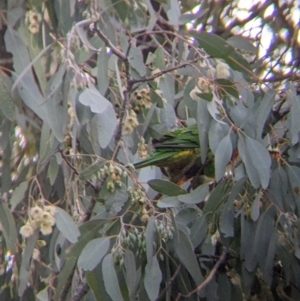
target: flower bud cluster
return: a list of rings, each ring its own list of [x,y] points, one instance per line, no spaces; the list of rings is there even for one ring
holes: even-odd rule
[[[140,204],[140,205],[145,203],[146,202],[146,198],[145,193],[140,186],[135,186],[133,190],[130,186],[127,190],[128,193],[132,204]]]
[[[54,226],[56,222],[55,219],[55,207],[49,205],[41,207],[36,205],[30,209],[29,215],[29,219],[25,225],[21,227],[19,232],[24,238],[28,238],[29,237],[33,234],[35,230],[39,229],[43,235],[48,235],[52,233],[52,226]]]
[[[134,92],[131,98],[131,103],[134,111],[137,112],[144,109],[149,109],[152,105],[152,103],[150,95],[150,90],[149,88],[145,88]]]
[[[32,9],[26,12],[25,23],[28,24],[28,28],[29,30],[32,34],[36,34],[39,32],[40,24],[42,20],[42,16],[40,13],[39,14],[35,8],[32,8]]]
[[[155,229],[160,238],[161,239],[166,242],[167,241],[172,239],[174,235],[173,236],[174,228],[174,227],[163,221],[156,219],[155,222]]]
[[[130,135],[133,131],[139,124],[138,120],[137,119],[136,113],[132,110],[130,110],[129,113],[129,115],[125,118],[123,128],[123,134],[126,135]]]
[[[107,182],[106,187],[110,192],[114,192],[116,187],[118,188],[122,186],[122,177],[127,177],[127,175],[128,175],[126,170],[122,171],[122,170],[120,167],[109,164],[110,165],[106,165],[98,171],[98,177],[101,178],[105,177],[107,178]]]
[[[225,78],[230,78],[230,66],[229,68],[228,64],[222,62],[218,62],[216,66],[216,77],[218,78],[222,78],[227,79]]]
[[[148,151],[147,148],[147,144],[145,144],[145,141],[143,137],[142,137],[139,143],[138,142],[138,147],[137,149],[139,156],[141,159],[145,159],[149,157]]]
[[[137,228],[133,227],[129,229],[131,230],[126,231],[125,229],[122,229],[117,239],[116,243],[113,247],[111,251],[115,262],[116,263],[120,265],[123,265],[124,259],[123,260],[124,250],[127,249],[131,249],[136,248],[136,252],[135,250],[136,255],[140,256],[146,252],[146,242],[144,232],[137,229]]]

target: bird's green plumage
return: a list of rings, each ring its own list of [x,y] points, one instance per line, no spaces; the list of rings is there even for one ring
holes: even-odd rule
[[[188,169],[184,174],[183,181],[192,178],[200,171],[204,174],[210,177],[213,176],[214,170],[214,165],[209,163],[214,161],[210,158],[208,160],[209,165],[205,166],[201,163],[199,138],[197,126],[191,126],[189,127],[180,129],[172,132],[166,133],[162,138],[153,140],[153,145],[155,152],[148,158],[140,161],[133,164],[137,169],[155,165],[156,166],[167,169],[167,173],[171,181],[176,181],[178,175],[187,167]],[[209,167],[209,174],[207,174],[207,167]],[[208,154],[209,158],[213,154]],[[192,164],[192,167],[188,166]]]
[[[197,128],[195,125],[190,127],[181,129],[165,134],[161,139],[153,141],[153,145],[156,151],[148,158],[138,162],[134,163],[135,168],[141,168],[149,166],[170,167],[175,164],[187,165],[197,156],[199,155],[199,140]]]

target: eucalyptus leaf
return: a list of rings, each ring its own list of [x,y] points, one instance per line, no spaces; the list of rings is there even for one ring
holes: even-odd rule
[[[97,238],[89,242],[82,251],[78,259],[78,263],[77,264],[79,268],[81,268],[86,271],[92,271],[101,261],[105,255],[106,255],[110,245],[110,238],[105,237],[107,238]]]
[[[26,181],[21,183],[20,184],[18,187],[17,186],[13,192],[9,202],[10,204],[10,210],[13,211],[18,204],[24,199],[25,195],[26,192],[28,188],[28,184],[30,184]]]
[[[216,181],[219,181],[225,174],[226,168],[228,164],[231,159],[233,150],[230,135],[226,135],[220,142],[216,150],[215,155],[215,171]]]
[[[78,99],[83,105],[88,106],[89,106],[92,112],[97,113],[103,113],[111,108],[112,110],[112,106],[111,104],[105,97],[101,95],[97,89],[93,86],[87,88],[80,94]]]
[[[3,201],[1,201],[0,204],[0,222],[1,228],[7,248],[12,254],[15,254],[18,239],[17,238],[18,236],[16,227],[15,222],[13,216],[11,212]]]
[[[146,246],[147,263],[150,265],[151,265],[154,251],[153,248],[154,250],[153,244],[154,240],[155,222],[155,218],[151,216],[148,222],[145,234]]]
[[[77,226],[69,214],[64,210],[58,207],[56,207],[55,220],[56,218],[56,225],[60,232],[63,234],[66,239],[72,243],[76,243],[78,240],[79,235],[80,237],[80,233]]]
[[[147,183],[152,189],[162,194],[169,196],[176,196],[188,193],[183,189],[177,185],[169,181],[158,179],[152,179],[154,180],[149,180]]]
[[[124,300],[120,289],[117,274],[114,266],[114,262],[111,254],[107,254],[104,258],[102,264],[102,268],[103,278],[105,286],[107,292],[110,296],[113,301],[120,301]]]
[[[186,236],[186,234],[182,231],[180,230],[179,229],[174,237],[174,249],[176,254],[180,261],[185,267],[188,271],[192,277],[197,286],[198,285],[203,281],[203,277],[200,271],[200,268],[197,261],[190,238]]]
[[[150,300],[153,301],[157,299],[159,292],[160,288],[160,284],[162,280],[162,273],[156,256],[154,255],[150,262],[147,262],[145,269],[144,285]]]
[[[178,195],[178,200],[184,203],[189,204],[197,204],[202,203],[208,194],[209,192],[209,183],[204,183],[191,192],[192,193],[182,195]]]

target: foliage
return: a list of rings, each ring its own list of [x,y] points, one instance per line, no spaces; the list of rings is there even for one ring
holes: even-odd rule
[[[259,42],[233,35],[233,27],[228,27],[229,36],[209,25],[209,14],[215,21],[220,9],[227,10],[228,4],[215,6],[211,12],[212,1],[203,1],[199,7],[195,1],[70,1],[18,1],[8,0],[1,3],[1,26],[7,61],[0,69],[1,185],[0,296],[2,300],[134,300],[298,300],[300,296],[300,247],[299,222],[300,148],[299,144],[300,108],[296,82],[290,80],[270,85],[277,77],[264,77],[268,65],[259,60]],[[181,187],[169,181],[157,167],[149,167],[136,171],[130,164],[147,157],[151,151],[151,141],[184,126],[196,126],[199,135],[200,157],[203,166],[214,161],[215,177],[208,179],[200,174]],[[266,0],[261,6],[256,5],[256,12],[261,14],[271,4]],[[254,60],[249,60],[245,48],[252,51]],[[177,177],[185,175],[183,169]]]

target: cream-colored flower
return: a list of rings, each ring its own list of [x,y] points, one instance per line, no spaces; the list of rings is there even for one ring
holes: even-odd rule
[[[198,80],[197,85],[200,90],[205,93],[209,93],[210,92],[211,84],[210,86],[210,81],[202,77],[201,76]]]
[[[211,242],[214,247],[220,238],[220,234],[218,230],[211,236]]]
[[[55,225],[55,221],[56,222],[54,217],[48,212],[46,212],[44,211],[41,218],[41,223],[43,223],[45,225],[51,226]]]
[[[189,94],[191,98],[195,101],[199,100],[200,99],[198,95],[196,95],[201,93],[201,90],[196,86],[195,88],[191,90]]]
[[[25,225],[21,227],[19,232],[24,238],[28,238],[29,237],[34,233],[34,229],[28,224],[25,224]]]
[[[139,125],[139,123],[136,116],[135,112],[132,110],[130,110],[130,115],[125,119],[123,129],[123,134],[127,135],[131,134],[134,129]]]
[[[37,23],[31,23],[29,26],[29,31],[33,34],[37,34],[39,31],[39,24]]]
[[[48,235],[52,233],[52,227],[46,224],[42,223],[41,222],[40,229],[41,233],[44,235]]]
[[[32,256],[33,259],[38,261],[40,258],[40,251],[38,249],[34,248]]]
[[[229,78],[230,76],[230,70],[229,66],[226,63],[220,62],[218,64],[217,62],[216,69],[216,74],[217,78]]]
[[[39,207],[39,206],[35,206],[30,209],[30,213],[29,213],[31,217],[35,220],[37,220],[41,218],[43,212],[42,208]]]
[[[56,211],[55,206],[47,205],[48,206],[44,206],[44,211],[49,212],[54,218]]]

